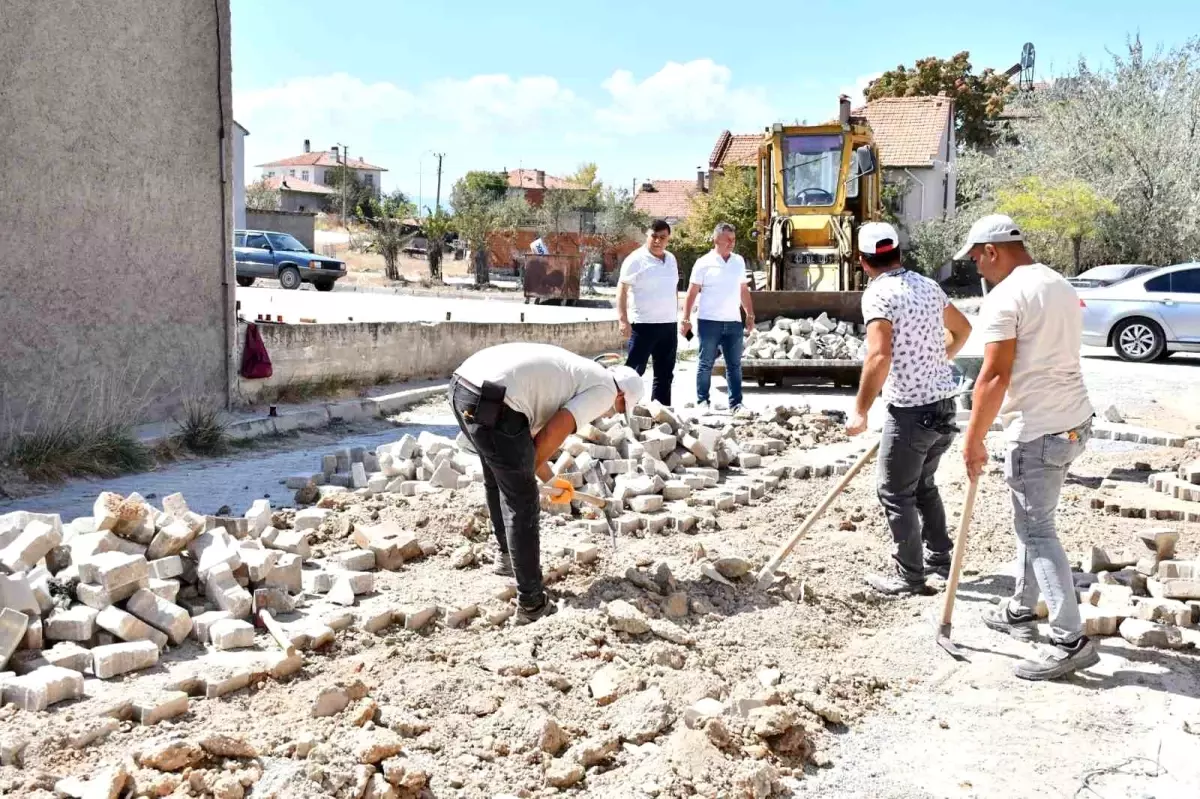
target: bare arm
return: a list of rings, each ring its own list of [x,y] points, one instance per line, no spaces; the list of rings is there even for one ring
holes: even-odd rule
[[[983,440],[998,414],[1010,383],[1016,352],[1016,338],[986,344],[983,365],[974,387],[971,417],[964,443],[964,460],[970,477],[978,477],[987,461],[987,452]]]
[[[681,326],[691,326],[691,321],[690,317],[701,289],[700,283],[689,283],[689,287],[685,298]]]
[[[890,371],[893,351],[892,346],[893,324],[880,318],[869,322],[867,334],[867,352],[864,362],[859,389],[856,398],[856,413],[865,417],[874,401],[881,391]]]
[[[755,317],[752,297],[748,283],[743,283],[740,288],[740,301],[745,314],[745,324],[747,333],[754,329]]]
[[[629,284],[621,281],[618,285],[617,302],[618,317],[622,332],[625,337],[630,336],[630,325],[628,319],[628,300]]]
[[[965,315],[952,304],[948,304],[944,309],[943,320],[945,331],[945,342],[947,359],[953,359],[967,342],[972,330],[970,322]]]
[[[566,438],[576,431],[576,421],[574,415],[566,409],[561,409],[556,412],[542,429],[534,436],[536,475],[543,483],[547,483],[554,477],[549,462],[551,456],[560,449]]]

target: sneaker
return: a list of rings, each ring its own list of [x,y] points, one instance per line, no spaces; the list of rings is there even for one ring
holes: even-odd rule
[[[1028,642],[1038,639],[1036,614],[1012,615],[1007,602],[998,607],[989,609],[984,612],[982,619],[985,625],[992,630],[1009,635],[1019,640]]]
[[[919,581],[909,581],[897,573],[890,574],[868,574],[865,578],[865,582],[875,591],[887,596],[911,596],[928,595],[931,591],[923,579]]]
[[[952,552],[944,553],[927,553],[924,565],[924,572],[926,576],[936,575],[945,580],[949,579],[952,562]]]
[[[531,607],[518,603],[518,608],[513,624],[520,626],[529,624],[558,612],[558,607],[544,592],[540,603]]]
[[[1020,661],[1014,668],[1014,672],[1017,677],[1028,680],[1050,680],[1062,677],[1081,669],[1085,669],[1098,663],[1100,659],[1095,643],[1085,636],[1070,644],[1062,644],[1058,643],[1042,647],[1038,657]]]
[[[510,554],[505,552],[497,555],[492,570],[495,574],[508,577],[515,577]]]

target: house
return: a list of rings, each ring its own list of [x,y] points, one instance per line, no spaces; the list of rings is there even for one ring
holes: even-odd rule
[[[246,225],[245,168],[245,147],[244,138],[250,133],[234,119],[233,124],[233,189],[232,193],[234,229],[244,229]]]
[[[326,151],[312,151],[310,139],[303,142],[304,152],[298,155],[260,165],[262,179],[281,178],[295,178],[304,182],[328,187],[335,183],[335,170],[342,165],[349,168],[361,184],[373,189],[376,197],[381,196],[381,173],[388,170],[364,161],[361,157],[349,158],[335,146]]]
[[[922,221],[941,217],[955,210],[955,166],[956,156],[954,101],[944,96],[886,98],[872,101],[854,111],[852,115],[865,117],[872,127],[885,183],[899,187],[899,193],[892,203],[892,209],[900,220],[902,236],[908,237],[906,231]],[[758,146],[763,134],[733,134],[724,130],[718,137],[709,159],[710,170],[719,171],[731,166],[756,166]]]
[[[288,177],[268,177],[263,180],[268,188],[278,190],[280,194],[279,210],[290,212],[306,212],[315,213],[325,209],[332,198],[340,194],[338,190],[326,185],[317,184],[304,179]]]
[[[571,182],[565,178],[549,175],[543,170],[516,169],[518,170],[506,170],[508,187],[507,192],[508,196],[521,196],[535,209],[542,206],[547,190],[567,190],[585,192],[585,188]],[[562,233],[592,234],[596,232],[595,211],[583,210],[564,215],[561,226]]]
[[[699,171],[695,180],[660,179],[643,182],[634,198],[634,207],[655,219],[663,219],[674,228],[688,216],[693,196],[706,191],[707,182],[703,171]]]
[[[5,287],[0,294],[0,315],[6,330],[0,373],[0,444],[23,434],[57,435],[61,440],[76,432],[172,418],[189,402],[218,409],[229,404],[237,367],[232,249],[235,128],[231,111],[230,0],[125,0],[118,10],[108,3],[46,3],[39,0],[5,0],[0,49],[16,90],[5,92],[4,128],[7,145],[0,158],[7,198],[3,236]],[[145,111],[133,125],[128,110]]]

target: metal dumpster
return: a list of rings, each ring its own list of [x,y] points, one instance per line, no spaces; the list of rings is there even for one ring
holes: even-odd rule
[[[531,298],[536,303],[574,304],[579,299],[582,270],[582,261],[580,255],[544,255],[525,253],[517,256],[521,271],[524,293],[527,303]]]

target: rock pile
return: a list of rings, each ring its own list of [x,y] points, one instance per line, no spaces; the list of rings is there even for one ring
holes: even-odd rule
[[[761,323],[744,339],[744,358],[749,359],[774,360],[809,360],[813,359],[862,361],[865,354],[865,326],[832,319],[824,312],[816,318],[793,319],[780,316],[769,322]]]
[[[1200,559],[1180,560],[1175,553],[1180,532],[1169,527],[1141,531],[1138,536],[1148,550],[1140,557],[1129,555],[1111,558],[1100,548],[1094,546],[1082,564],[1084,572],[1095,575],[1095,582],[1082,589],[1081,610],[1087,635],[1098,636],[1120,635],[1134,645],[1163,648],[1183,648],[1200,645]]]

